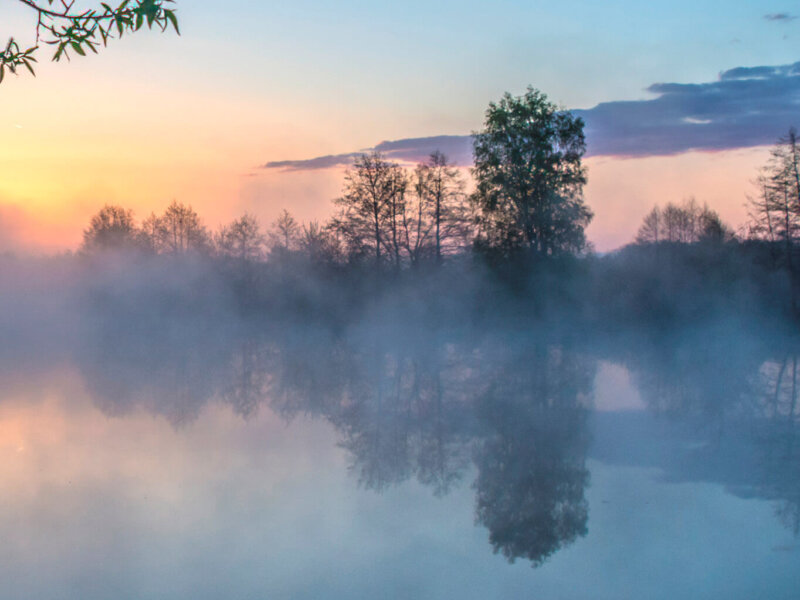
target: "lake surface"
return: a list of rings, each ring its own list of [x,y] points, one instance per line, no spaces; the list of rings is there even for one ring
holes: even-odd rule
[[[546,333],[445,336],[371,329],[336,337],[300,331],[274,338],[161,331],[155,339],[103,329],[79,346],[4,354],[0,375],[0,574],[3,598],[71,599],[144,598],[188,599],[333,598],[542,598],[553,599],[796,598],[800,583],[800,440],[797,435],[797,354],[792,344],[725,338],[718,330],[673,339],[600,340]]]

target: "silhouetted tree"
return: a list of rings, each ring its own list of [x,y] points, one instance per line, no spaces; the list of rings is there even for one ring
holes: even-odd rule
[[[381,265],[387,252],[399,252],[398,221],[398,205],[401,201],[399,194],[405,191],[402,181],[404,177],[399,165],[385,160],[378,152],[357,157],[352,168],[347,171],[343,195],[334,201],[342,210],[333,220],[331,225],[340,233],[347,243],[349,255],[356,257],[371,253],[377,266]]]
[[[418,205],[414,223],[414,246],[409,248],[409,253],[412,257],[420,254],[432,241],[434,255],[437,262],[441,262],[444,253],[455,250],[464,246],[469,231],[467,209],[464,190],[465,184],[458,169],[451,165],[444,154],[437,151],[432,153],[427,162],[419,164],[414,172],[413,185]]]
[[[656,206],[645,216],[636,236],[635,240],[637,244],[658,243],[663,239],[663,221],[660,208]]]
[[[336,232],[329,227],[321,226],[317,221],[313,221],[303,225],[301,234],[298,243],[301,250],[309,259],[312,263],[332,265],[339,262],[342,254],[340,241],[336,236]]]
[[[510,251],[525,249],[540,256],[583,250],[586,244],[584,229],[593,216],[583,200],[582,191],[587,178],[581,160],[586,148],[582,120],[550,103],[544,94],[529,87],[524,96],[514,97],[506,93],[499,103],[491,103],[486,113],[484,129],[474,134],[475,167],[472,172],[478,186],[472,198],[479,210],[479,244]]]
[[[781,186],[786,188],[791,196],[794,210],[800,213],[800,145],[796,129],[792,126],[785,137],[781,138],[772,152],[771,169],[774,178]]]
[[[147,227],[146,235],[150,236],[149,243],[156,251],[171,254],[183,254],[189,252],[207,252],[211,247],[211,237],[197,214],[190,206],[174,201],[167,207],[163,215],[158,217],[152,216],[143,223]]]
[[[159,218],[153,211],[151,214],[143,220],[140,226],[139,233],[142,246],[146,248],[153,253],[158,253],[160,244],[159,241],[159,235],[160,223]]]
[[[297,245],[301,234],[301,227],[290,213],[285,208],[276,220],[272,224],[268,235],[269,245],[272,251],[278,250],[287,251],[297,249]]]
[[[680,243],[686,244],[700,242],[725,242],[734,238],[734,233],[722,220],[718,214],[706,205],[700,206],[693,198],[689,198],[680,205],[669,203],[662,209],[656,205],[645,217],[636,236],[636,244],[650,244],[663,242]]]
[[[256,219],[251,215],[246,214],[221,228],[215,237],[216,248],[221,255],[245,261],[253,261],[261,259],[264,255],[266,239]]]
[[[98,252],[131,250],[139,246],[139,233],[136,227],[132,211],[118,206],[106,205],[92,217],[88,228],[84,230],[81,251],[85,253],[94,253]]]
[[[780,139],[772,151],[768,163],[760,172],[756,180],[758,195],[749,197],[749,211],[750,221],[748,230],[750,238],[769,242],[772,260],[783,267],[788,275],[790,304],[794,311],[798,311],[798,297],[800,297],[800,279],[798,275],[795,256],[797,241],[800,234],[800,149],[795,128],[791,128],[786,136]]]
[[[775,221],[777,217],[774,213],[774,209],[768,174],[762,169],[755,181],[758,192],[756,196],[748,196],[748,215],[749,219],[748,230],[750,238],[764,240],[774,244],[778,238],[777,228],[779,224]]]
[[[780,243],[783,249],[783,260],[789,270],[793,271],[793,249],[800,232],[800,151],[796,132],[793,127],[789,132],[773,149],[768,163],[761,171],[756,181],[758,195],[750,198],[751,236],[761,239]]]

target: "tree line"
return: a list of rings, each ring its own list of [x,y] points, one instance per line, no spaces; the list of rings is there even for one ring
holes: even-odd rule
[[[582,197],[587,174],[581,160],[586,148],[582,120],[551,103],[544,94],[531,88],[519,98],[508,94],[487,109],[484,129],[475,134],[475,163],[472,173],[477,185],[473,193],[466,193],[467,182],[459,169],[438,151],[413,168],[406,168],[375,152],[358,156],[346,174],[341,195],[333,201],[338,210],[330,222],[299,224],[286,210],[265,232],[253,216],[246,214],[211,233],[190,206],[175,201],[160,215],[152,214],[137,225],[130,210],[117,206],[106,205],[93,217],[83,235],[82,252],[90,254],[112,250],[140,250],[159,254],[210,253],[243,260],[262,260],[272,252],[303,251],[316,259],[346,263],[370,264],[379,269],[442,263],[447,258],[475,248],[486,254],[504,258],[515,256],[544,257],[583,252],[587,247],[584,230],[593,216]]]
[[[584,233],[593,216],[582,195],[587,176],[583,158],[586,148],[582,120],[551,103],[544,94],[531,88],[518,97],[507,94],[487,108],[483,130],[474,133],[474,162],[470,189],[464,173],[438,151],[411,168],[397,163],[376,152],[359,155],[345,174],[341,194],[333,201],[336,211],[328,221],[300,223],[286,210],[266,228],[247,213],[211,232],[191,206],[174,201],[160,214],[151,214],[138,223],[129,209],[108,205],[95,214],[84,232],[81,254],[97,257],[122,252],[149,255],[213,257],[229,264],[248,265],[247,273],[261,273],[262,291],[250,281],[241,288],[247,297],[269,296],[272,282],[286,295],[286,282],[268,278],[293,276],[294,293],[322,314],[332,297],[345,307],[361,301],[376,273],[381,281],[406,286],[407,292],[428,302],[438,295],[466,305],[477,301],[483,314],[509,299],[508,293],[533,305],[540,316],[551,307],[597,317],[603,311],[617,319],[644,318],[655,321],[718,313],[724,306],[736,311],[771,312],[784,316],[800,313],[800,257],[796,256],[800,233],[800,156],[795,129],[777,143],[757,180],[759,193],[750,199],[750,221],[737,231],[724,222],[714,209],[693,199],[654,207],[645,217],[633,242],[611,253],[596,255]],[[488,294],[486,272],[501,286]],[[405,274],[439,272],[434,281]],[[439,289],[447,279],[452,289]]]

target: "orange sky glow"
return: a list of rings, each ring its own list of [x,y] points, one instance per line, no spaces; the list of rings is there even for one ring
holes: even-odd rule
[[[655,81],[712,81],[720,69],[746,64],[787,64],[796,58],[794,39],[778,36],[772,25],[743,5],[730,14],[731,30],[720,34],[741,40],[724,48],[716,41],[701,52],[691,44],[675,44],[678,35],[661,26],[668,15],[652,16],[659,38],[648,47],[642,28],[601,13],[615,27],[593,45],[593,52],[561,52],[556,65],[535,58],[571,45],[554,43],[546,20],[527,19],[534,8],[522,4],[516,9],[527,15],[524,30],[487,8],[458,14],[461,26],[432,20],[428,29],[409,29],[399,20],[395,43],[424,58],[428,51],[414,39],[454,44],[464,32],[492,29],[477,63],[469,59],[471,48],[463,47],[461,61],[399,59],[397,46],[381,46],[360,12],[349,6],[317,7],[339,13],[343,21],[335,26],[316,13],[288,7],[281,13],[261,6],[248,8],[264,16],[246,24],[234,14],[202,1],[181,6],[182,37],[146,32],[110,44],[98,55],[52,65],[43,51],[36,77],[9,77],[0,87],[0,251],[55,252],[77,248],[89,217],[107,202],[130,207],[140,219],[176,200],[193,205],[211,230],[246,211],[257,215],[265,226],[285,208],[301,220],[326,219],[342,186],[342,169],[295,172],[258,169],[266,162],[350,152],[386,140],[446,134],[465,134],[480,128],[486,105],[507,90],[517,94],[530,82],[564,106],[590,106],[611,100],[648,98],[646,87]],[[736,229],[746,220],[745,202],[758,168],[766,160],[767,148],[755,148],[628,159],[605,157],[588,158],[589,182],[584,194],[596,215],[587,232],[597,251],[609,251],[631,241],[642,217],[654,205],[693,197],[715,209]],[[21,31],[32,34],[31,14],[23,7],[7,2],[0,9],[0,38]],[[575,33],[569,10],[552,9],[570,36],[603,36],[604,28],[593,25]],[[759,18],[750,38],[735,29]],[[377,7],[370,18],[380,21],[390,16]],[[504,44],[509,30],[517,31],[513,48]],[[255,35],[255,22],[264,23],[267,33]],[[365,55],[361,50],[368,41],[375,50]],[[692,39],[698,45],[708,30]],[[590,75],[602,67],[604,77]]]

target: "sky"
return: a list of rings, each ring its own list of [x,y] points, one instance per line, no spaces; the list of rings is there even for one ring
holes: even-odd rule
[[[325,219],[342,185],[345,160],[324,169],[306,161],[379,147],[395,151],[395,158],[412,161],[436,143],[466,165],[470,132],[480,129],[486,106],[507,91],[519,95],[530,84],[586,120],[589,178],[584,196],[596,215],[586,234],[599,251],[611,250],[632,240],[642,216],[656,204],[693,197],[714,207],[734,227],[746,221],[745,203],[758,167],[765,162],[770,145],[800,119],[800,7],[788,1],[678,1],[646,5],[632,0],[539,2],[534,0],[496,2],[408,0],[404,3],[294,1],[290,3],[198,0],[177,0],[182,35],[142,32],[113,43],[98,55],[51,65],[42,53],[37,76],[12,77],[0,84],[0,248],[50,252],[76,248],[89,217],[107,202],[131,207],[140,219],[176,200],[193,205],[212,229],[246,211],[269,223],[284,207],[302,220]],[[13,0],[0,3],[0,37],[32,41],[35,22],[29,9]]]

